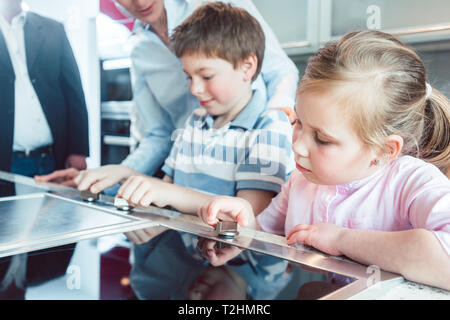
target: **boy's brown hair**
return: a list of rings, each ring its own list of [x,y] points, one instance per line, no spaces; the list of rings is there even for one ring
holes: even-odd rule
[[[175,30],[171,38],[176,56],[181,57],[186,54],[192,54],[201,53],[208,57],[212,57],[224,59],[232,64],[234,68],[238,67],[242,61],[251,55],[257,56],[257,68],[252,80],[255,80],[261,69],[264,56],[265,44],[265,35],[258,21],[244,9],[231,6],[222,2],[211,2],[203,5],[198,8],[180,25]]]

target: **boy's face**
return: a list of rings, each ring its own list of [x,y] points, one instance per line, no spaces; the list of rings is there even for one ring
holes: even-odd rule
[[[196,96],[200,103],[210,115],[217,116],[226,116],[234,113],[248,103],[249,97],[251,97],[251,77],[249,78],[248,70],[244,62],[235,69],[231,63],[220,58],[210,58],[200,54],[185,54],[181,59],[183,64],[184,70],[189,80],[191,93]]]
[[[294,124],[293,142],[292,146],[298,170],[310,181],[317,184],[334,185],[347,183],[367,177],[375,171],[376,167],[370,166],[371,161],[378,156],[362,143],[352,126],[350,120],[343,114],[343,110],[340,105],[336,103],[332,96],[309,93],[305,92],[298,97],[295,109],[298,119]]]

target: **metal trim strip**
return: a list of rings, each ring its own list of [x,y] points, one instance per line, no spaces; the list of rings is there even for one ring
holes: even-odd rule
[[[346,299],[360,293],[368,288],[368,278],[372,275],[367,273],[367,267],[363,265],[343,257],[329,256],[314,249],[303,246],[292,247],[287,245],[283,237],[251,229],[239,227],[239,233],[234,240],[228,240],[218,237],[213,227],[204,224],[199,217],[185,214],[175,211],[159,208],[153,206],[144,209],[138,208],[129,213],[117,211],[113,206],[109,207],[107,204],[97,203],[88,203],[81,200],[80,193],[74,189],[51,184],[37,185],[33,179],[16,175],[0,172],[0,179],[27,184],[33,186],[40,186],[48,189],[49,193],[43,193],[20,196],[6,197],[10,199],[25,199],[40,196],[52,197],[102,211],[111,214],[129,218],[129,222],[104,227],[96,229],[79,231],[31,241],[27,245],[0,252],[0,257],[15,254],[71,243],[112,234],[132,231],[157,226],[164,226],[170,229],[185,232],[219,242],[226,243],[242,248],[284,259],[302,265],[324,271],[337,273],[356,279],[354,282],[322,298],[323,299]],[[380,280],[404,279],[398,275],[381,270]],[[7,201],[4,197],[1,201]]]

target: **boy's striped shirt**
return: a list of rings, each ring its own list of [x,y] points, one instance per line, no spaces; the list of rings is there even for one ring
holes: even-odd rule
[[[278,193],[285,182],[287,175],[293,168],[293,158],[291,150],[291,144],[292,128],[288,118],[284,112],[277,109],[266,109],[263,103],[255,90],[252,99],[249,103],[233,121],[219,129],[213,129],[214,120],[212,116],[206,113],[205,108],[199,108],[194,111],[187,121],[185,128],[174,133],[174,144],[162,170],[173,179],[175,184],[187,187],[211,194],[236,196],[237,191],[244,189],[266,190]]]

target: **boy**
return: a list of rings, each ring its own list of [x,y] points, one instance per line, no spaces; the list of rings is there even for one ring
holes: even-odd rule
[[[152,204],[159,206],[170,206],[182,212],[196,214],[201,205],[215,194],[238,196],[248,200],[257,214],[267,207],[273,197],[281,190],[281,186],[285,181],[291,153],[291,128],[289,120],[284,112],[274,109],[268,110],[265,105],[265,93],[260,90],[252,90],[252,82],[257,76],[261,68],[264,52],[264,34],[258,22],[244,10],[227,4],[218,2],[206,4],[200,7],[182,24],[175,29],[172,40],[175,53],[182,61],[185,73],[190,81],[190,89],[202,106],[195,110],[187,121],[185,129],[172,136],[175,142],[162,170],[166,175],[162,181],[154,178],[141,175],[132,176],[121,186],[117,195],[128,200],[131,204],[145,206]]]
[[[196,214],[206,202],[215,195],[230,195],[244,198],[251,204],[256,215],[266,208],[285,182],[291,157],[291,127],[289,119],[282,110],[266,108],[266,92],[252,89],[252,81],[257,77],[262,65],[265,46],[264,34],[258,22],[244,10],[219,2],[202,5],[182,24],[176,28],[172,38],[174,52],[181,59],[185,73],[190,81],[190,90],[198,99],[201,105],[187,120],[185,129],[173,135],[174,144],[162,170],[166,174],[162,181],[154,178],[141,175],[132,176],[121,186],[117,195],[138,206],[170,206],[184,213]],[[131,241],[142,245],[134,247],[134,262],[130,277],[134,291],[139,298],[150,299],[187,298],[182,296],[179,284],[189,285],[205,266],[206,260],[197,259],[192,250],[195,239],[188,234],[179,234],[172,230],[146,242],[162,231],[153,229],[141,230],[127,234]],[[278,269],[282,272],[286,266],[283,262],[276,261],[277,269],[271,263],[270,270]],[[277,288],[271,287],[273,293],[285,285],[287,279],[277,281]],[[239,273],[252,272],[248,264],[241,264]],[[259,275],[270,272],[260,265]],[[239,250],[231,246],[229,250]]]

